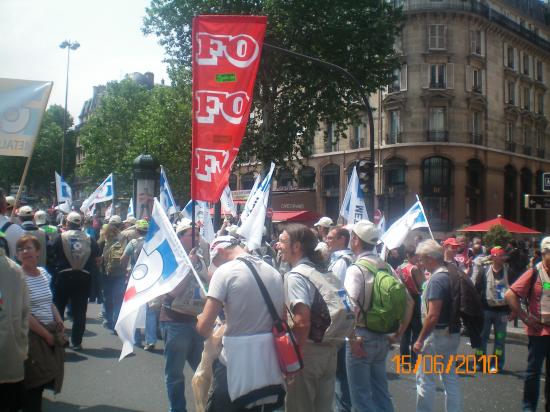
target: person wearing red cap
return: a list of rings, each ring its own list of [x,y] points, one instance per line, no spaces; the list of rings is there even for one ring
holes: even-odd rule
[[[451,237],[449,238],[448,238],[443,242],[444,260],[446,264],[453,263],[451,264],[457,265],[455,259],[459,245],[455,238]]]
[[[481,297],[482,303],[484,310],[484,323],[481,335],[481,347],[475,351],[477,356],[487,354],[487,344],[491,330],[494,326],[494,349],[493,354],[497,356],[498,361],[497,363],[498,369],[491,366],[491,373],[495,373],[503,369],[505,360],[505,344],[507,323],[510,309],[505,300],[505,294],[509,287],[509,266],[505,264],[506,254],[502,247],[496,246],[490,250],[491,263],[483,266],[476,279],[475,285],[477,290]]]

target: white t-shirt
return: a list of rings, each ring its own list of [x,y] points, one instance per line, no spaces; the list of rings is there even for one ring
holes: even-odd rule
[[[6,240],[7,241],[10,253],[10,257],[15,260],[16,254],[16,244],[17,240],[25,234],[25,231],[17,224],[11,224],[4,232]],[[4,225],[10,221],[6,216],[0,215],[0,229],[1,231]]]
[[[54,321],[52,306],[53,301],[52,298],[52,293],[50,287],[51,276],[44,268],[39,267],[40,274],[37,276],[32,276],[25,273],[25,279],[29,292],[30,307],[31,313],[37,320],[44,324],[47,324]]]
[[[356,265],[350,265],[346,271],[344,286],[354,305],[361,304],[361,305],[365,311],[370,305],[374,280],[374,275],[370,271],[364,270],[364,275],[362,270]],[[369,250],[368,252],[364,252],[358,255],[356,261],[363,257],[366,257],[375,262],[382,262],[379,256]],[[356,310],[358,311],[360,307],[356,306]]]
[[[208,296],[214,298],[223,303],[226,320],[226,336],[240,336],[271,332],[273,321],[259,287],[249,268],[242,262],[236,259],[222,265],[215,270],[209,285]],[[270,296],[273,303],[281,318],[284,312],[284,301],[283,278],[275,269],[260,259],[247,254],[240,255],[253,263]]]

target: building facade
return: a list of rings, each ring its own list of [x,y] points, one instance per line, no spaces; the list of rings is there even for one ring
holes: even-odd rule
[[[393,0],[403,7],[406,19],[402,34],[396,43],[396,51],[400,54],[402,66],[396,73],[394,82],[378,94],[370,97],[374,111],[377,204],[390,222],[399,217],[420,195],[434,231],[446,233],[469,223],[476,223],[500,215],[545,232],[550,226],[549,212],[524,209],[523,194],[542,194],[542,173],[550,170],[550,153],[548,121],[550,102],[550,26],[545,22],[549,11],[539,0]],[[295,189],[316,191],[316,210],[336,219],[346,188],[349,174],[357,160],[369,157],[368,128],[363,124],[349,128],[347,138],[334,142],[331,125],[326,125],[328,140],[321,132],[316,139],[313,155],[304,162],[305,166],[282,171],[275,189],[286,191]],[[233,188],[246,189],[253,184],[252,172],[232,177]]]

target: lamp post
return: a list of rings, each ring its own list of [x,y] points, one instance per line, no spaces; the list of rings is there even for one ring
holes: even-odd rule
[[[78,49],[81,45],[76,41],[64,40],[59,47],[63,49],[67,48],[67,56],[66,79],[66,83],[65,104],[63,120],[63,134],[61,152],[61,158],[60,175],[63,176],[64,154],[64,147],[66,138],[67,122],[67,107],[68,93],[69,73],[70,51]]]

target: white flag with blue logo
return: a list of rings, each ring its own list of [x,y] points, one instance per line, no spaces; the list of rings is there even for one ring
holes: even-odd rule
[[[251,189],[246,202],[242,211],[241,214],[240,218],[241,222],[244,222],[252,209],[252,205],[254,201],[255,197],[254,196],[262,180],[261,175],[262,174],[258,174],[253,185],[252,189]]]
[[[20,156],[27,157],[31,155],[53,84],[52,82],[35,81],[0,78],[0,156]]]
[[[115,329],[123,343],[120,360],[133,351],[134,335],[135,329],[145,326],[144,312],[142,308],[148,302],[159,296],[171,292],[189,273],[191,264],[187,255],[176,235],[169,220],[157,199],[155,199],[151,218],[149,222],[149,229],[144,241],[143,248],[133,269],[129,280]]]
[[[128,206],[126,218],[131,217],[135,217],[134,210],[133,198],[131,198]]]
[[[347,224],[354,224],[361,220],[368,220],[368,216],[364,198],[364,193],[361,189],[359,180],[356,168],[354,166],[339,214],[345,219]]]
[[[387,250],[391,250],[400,247],[411,230],[419,228],[430,228],[421,202],[418,200],[404,215],[391,225],[389,229],[382,235],[380,240],[383,242]]]
[[[62,176],[60,176],[56,171],[55,173],[56,189],[58,204],[65,202],[70,205],[72,202],[72,190],[70,186],[66,182]]]
[[[209,244],[213,241],[215,237],[215,232],[213,226],[212,219],[210,215],[210,211],[209,204],[204,201],[195,201],[195,223],[199,228],[201,237],[203,237]],[[182,210],[182,216],[192,220],[192,201],[190,200],[187,204]]]
[[[221,202],[222,210],[225,213],[229,212],[233,217],[237,217],[237,210],[234,202],[232,196],[230,187],[227,185],[221,195],[220,202]]]
[[[113,177],[112,172],[98,187],[82,204],[81,209],[82,212],[85,213],[91,209],[93,205],[97,203],[101,203],[109,200],[113,200]]]
[[[161,164],[160,183],[160,190],[159,199],[162,206],[168,216],[170,216],[177,213],[176,203],[170,188],[163,166]]]
[[[238,234],[246,239],[246,243],[249,250],[258,249],[262,244],[262,240],[266,214],[268,204],[272,175],[274,170],[275,164],[271,163],[270,171],[268,173],[264,178],[254,194],[252,199],[250,212],[243,222],[241,215],[241,224],[237,231]]]

